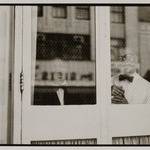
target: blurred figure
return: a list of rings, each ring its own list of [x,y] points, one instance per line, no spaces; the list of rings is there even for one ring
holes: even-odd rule
[[[112,77],[112,82],[111,93],[112,97],[111,100],[113,104],[143,104],[150,103],[150,83],[142,77],[136,72],[137,58],[136,54],[132,53],[127,53],[121,57],[121,60],[124,65],[125,73],[126,74],[120,74]]]

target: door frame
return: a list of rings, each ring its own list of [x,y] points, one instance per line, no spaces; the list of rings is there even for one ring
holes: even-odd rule
[[[23,18],[22,13],[23,6],[15,6],[15,38],[14,58],[13,77],[12,75],[13,80],[12,84],[13,100],[13,118],[12,116],[13,122],[13,131],[12,135],[13,137],[12,144],[21,144],[21,119],[22,115],[21,111],[22,105],[21,100],[20,83],[20,74],[22,70],[22,38],[23,34],[22,32],[23,26],[22,22]]]

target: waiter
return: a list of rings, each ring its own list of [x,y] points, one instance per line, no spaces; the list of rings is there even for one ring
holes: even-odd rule
[[[112,82],[111,93],[112,97],[111,100],[113,104],[143,104],[150,103],[150,82],[149,82],[142,77],[136,72],[137,58],[136,54],[132,53],[126,53],[125,55],[121,57],[124,64],[124,66],[125,74],[120,74],[112,77]]]

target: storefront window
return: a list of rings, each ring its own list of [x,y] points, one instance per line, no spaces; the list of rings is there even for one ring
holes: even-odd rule
[[[38,29],[37,30],[36,47],[36,51],[33,50],[32,54],[34,59],[33,60],[33,76],[32,80],[33,84],[32,105],[86,105],[90,104],[91,105],[96,104],[96,94],[95,71],[95,54],[95,47],[94,43],[91,43],[91,37],[94,37],[93,32],[91,32],[91,28],[94,28],[94,22],[89,23],[89,22],[86,23],[82,20],[78,21],[77,25],[75,21],[76,26],[69,26],[69,22],[73,21],[70,16],[64,25],[64,20],[58,19],[56,23],[54,18],[49,19],[47,23],[45,24],[38,19],[37,24]],[[76,7],[65,6],[59,7],[60,6],[46,7],[45,5],[44,9],[50,9],[53,13],[53,17],[66,17],[66,10],[69,8],[73,12]],[[77,10],[81,13],[77,13],[78,17],[84,19],[83,16],[88,15],[89,11],[89,8],[85,7],[79,9],[86,9],[83,11]],[[59,21],[59,29],[56,31],[57,26],[58,21]],[[42,28],[39,27],[39,24],[43,24]],[[84,25],[84,29],[80,27]],[[88,11],[88,12],[85,15],[85,11]]]
[[[149,103],[150,101],[150,93],[149,72],[150,68],[148,46],[149,48],[148,41],[149,39],[146,33],[146,30],[148,30],[148,23],[147,25],[146,21],[144,25],[140,23],[138,18],[140,13],[142,9],[137,7],[125,7],[126,14],[127,16],[125,24],[125,34],[123,38],[121,32],[119,25],[117,23],[115,27],[119,29],[114,31],[115,25],[111,26],[111,32],[116,32],[116,34],[120,40],[116,40],[116,38],[112,36],[111,39],[111,49],[112,47],[111,53],[112,63],[111,61],[112,69],[111,67],[112,75],[112,103],[114,103],[114,101],[116,97],[116,101],[115,103],[118,104],[122,103],[122,99],[127,99],[123,102],[131,104],[142,104]],[[138,88],[137,89],[138,85],[136,85],[135,91],[133,86],[131,85],[134,85],[134,81],[137,78],[142,81],[144,85],[139,87],[142,87],[142,89]],[[113,88],[122,88],[119,90],[122,90],[123,98],[115,96],[117,95],[113,93],[115,89]],[[131,82],[126,78],[130,75],[133,79]],[[139,96],[144,94],[142,91],[145,87],[144,93],[145,92],[145,96]],[[111,34],[115,36],[115,33]],[[124,41],[120,39],[124,39],[126,41]],[[114,6],[113,8],[110,9],[114,9]],[[126,75],[128,76],[123,76]],[[130,90],[128,89],[131,88]],[[132,91],[131,93],[129,92]],[[140,94],[141,91],[142,93]]]

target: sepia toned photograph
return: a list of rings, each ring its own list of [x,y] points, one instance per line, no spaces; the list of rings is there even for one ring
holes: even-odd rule
[[[54,5],[38,4],[36,5],[0,5],[0,73],[1,71],[0,82],[0,144],[9,145],[27,145],[31,146],[46,145],[139,145],[150,145],[150,58],[150,7],[137,5],[105,5],[68,5],[64,4]]]

